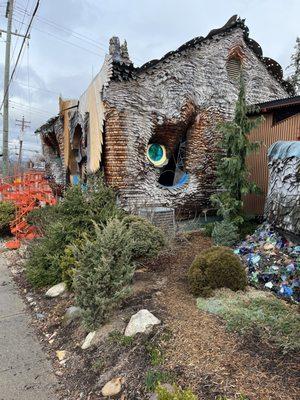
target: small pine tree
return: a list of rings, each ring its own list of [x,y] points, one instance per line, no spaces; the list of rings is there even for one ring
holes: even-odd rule
[[[291,57],[291,62],[287,69],[291,70],[291,73],[287,80],[292,86],[294,90],[294,94],[296,95],[300,95],[300,37],[296,37],[296,43],[294,47],[295,50]]]
[[[233,223],[227,219],[222,220],[224,221],[218,222],[214,223],[214,228],[212,232],[212,239],[215,245],[230,246],[232,246],[238,241],[239,237],[237,226]]]
[[[233,209],[230,215],[239,214],[242,206],[242,196],[249,193],[256,193],[260,191],[257,185],[249,180],[249,174],[246,163],[246,157],[251,153],[259,148],[259,143],[254,143],[249,140],[249,133],[262,122],[262,117],[254,119],[248,118],[246,102],[245,85],[241,76],[239,94],[235,109],[235,113],[233,121],[225,122],[219,125],[219,129],[222,134],[222,138],[220,143],[220,147],[222,151],[217,168],[217,184],[224,190],[226,195],[213,195],[211,199],[216,206],[221,203],[223,204],[225,199],[228,205]],[[226,209],[224,217],[228,217]]]
[[[87,238],[81,249],[77,249],[77,267],[73,283],[74,285],[77,304],[83,309],[83,320],[84,324],[87,329],[93,330],[103,323],[120,302],[123,299],[128,295],[129,287],[134,271],[134,266],[131,261],[132,249],[130,233],[123,223],[117,219],[112,219],[102,230],[95,224],[96,238],[92,241]]]

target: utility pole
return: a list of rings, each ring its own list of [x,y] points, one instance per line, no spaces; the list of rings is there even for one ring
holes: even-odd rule
[[[2,165],[2,169],[3,177],[8,176],[9,162],[8,145],[9,123],[9,91],[10,69],[10,60],[11,40],[11,36],[12,20],[13,12],[14,0],[8,0],[7,4],[6,15],[7,20],[8,18],[7,27],[6,48],[5,57],[4,80],[4,84],[3,115],[3,146],[2,150],[3,154]]]
[[[20,171],[21,167],[22,158],[23,140],[24,136],[24,132],[26,128],[30,127],[30,121],[25,121],[24,117],[23,115],[22,120],[17,120],[16,118],[16,126],[18,126],[20,127],[19,146],[18,167],[18,171]]]
[[[25,35],[20,34],[17,32],[12,32],[12,20],[14,4],[14,0],[8,0],[7,3],[6,13],[7,23],[7,31],[0,29],[0,37],[4,31],[6,34],[6,46],[5,57],[3,99],[3,134],[2,157],[3,155],[2,164],[2,169],[3,177],[7,176],[9,167],[8,139],[9,135],[9,90],[10,82],[16,69],[24,43],[22,43],[21,49],[18,56],[15,66],[13,70],[12,76],[10,76],[10,62],[11,40],[11,35],[19,36],[24,38],[23,42],[31,37],[28,33],[31,24],[34,16],[37,10],[40,1],[38,1],[26,33]]]

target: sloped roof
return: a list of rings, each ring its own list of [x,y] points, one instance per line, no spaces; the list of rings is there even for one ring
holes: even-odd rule
[[[56,122],[59,118],[59,115],[56,115],[56,116],[49,118],[45,123],[35,130],[35,133],[38,134],[42,135],[46,135],[52,132],[53,132],[53,127]]]
[[[293,107],[300,106],[300,96],[292,96],[294,97],[289,97],[281,99],[269,101],[268,102],[258,103],[254,105],[249,107],[249,111],[248,113],[249,115],[254,114],[266,113],[272,111],[288,107]]]
[[[117,62],[113,62],[114,69],[113,74],[113,79],[118,80],[128,79],[132,78],[136,75],[153,67],[163,61],[174,55],[179,54],[187,49],[192,48],[203,43],[217,35],[224,34],[224,35],[230,32],[234,29],[239,28],[243,30],[244,34],[244,39],[248,46],[263,63],[274,78],[281,83],[284,88],[290,93],[293,94],[293,89],[289,82],[286,82],[283,78],[283,71],[281,66],[274,60],[268,57],[264,57],[262,49],[260,45],[256,41],[249,37],[249,30],[245,23],[245,19],[241,19],[237,15],[233,15],[226,23],[225,25],[220,28],[211,30],[206,37],[200,36],[193,39],[187,42],[174,51],[171,51],[166,54],[160,59],[156,59],[149,61],[141,66],[136,68],[132,65],[127,65]]]
[[[293,157],[300,158],[300,141],[278,141],[274,143],[273,143],[271,147],[269,148],[268,153],[268,157],[271,159],[284,159]]]

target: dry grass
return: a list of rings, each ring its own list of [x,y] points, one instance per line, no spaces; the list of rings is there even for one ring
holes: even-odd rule
[[[300,338],[299,334],[300,318],[297,306],[291,305],[284,301],[277,298],[271,294],[253,289],[243,292],[236,293],[229,290],[222,290],[216,291],[214,297],[206,299],[200,297],[197,302],[199,309],[221,316],[226,322],[228,330],[250,335],[255,331],[264,340],[269,341],[281,348],[284,352],[293,351],[300,351]]]

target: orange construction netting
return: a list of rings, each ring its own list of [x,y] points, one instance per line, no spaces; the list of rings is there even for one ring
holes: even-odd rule
[[[8,177],[4,179],[0,179],[0,200],[14,203],[16,207],[16,214],[15,218],[10,225],[11,232],[15,237],[16,239],[5,244],[7,248],[16,248],[20,247],[20,239],[32,239],[38,236],[36,228],[28,224],[26,220],[27,214],[34,209],[48,205],[54,205],[57,201],[42,171],[29,171],[20,175],[16,175],[12,177]]]

